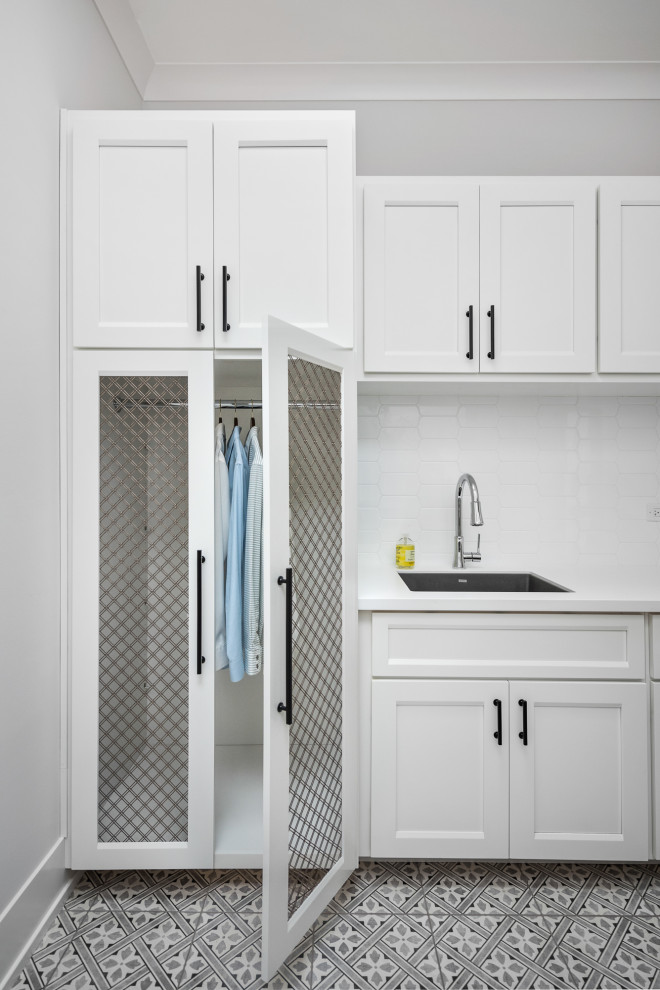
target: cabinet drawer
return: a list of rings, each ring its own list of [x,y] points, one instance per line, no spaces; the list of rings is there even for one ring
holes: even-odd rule
[[[467,613],[374,613],[372,617],[372,670],[375,677],[526,677],[593,679],[642,679],[645,675],[644,618],[639,615],[511,614]]]

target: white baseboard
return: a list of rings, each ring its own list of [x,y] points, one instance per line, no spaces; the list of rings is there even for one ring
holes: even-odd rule
[[[0,990],[5,990],[17,976],[73,885],[79,874],[65,869],[65,839],[61,836],[0,915]]]

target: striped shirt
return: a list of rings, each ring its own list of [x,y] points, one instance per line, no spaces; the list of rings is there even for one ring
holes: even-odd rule
[[[261,672],[263,661],[263,592],[262,555],[263,481],[263,460],[258,438],[258,428],[254,427],[249,430],[245,445],[249,468],[249,481],[246,519],[243,596],[243,642],[245,671],[249,676]]]

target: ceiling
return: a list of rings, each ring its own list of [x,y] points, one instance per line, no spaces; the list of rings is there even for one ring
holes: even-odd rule
[[[120,0],[94,0],[144,100],[278,100],[613,98],[660,98],[660,3],[656,0],[364,0]]]

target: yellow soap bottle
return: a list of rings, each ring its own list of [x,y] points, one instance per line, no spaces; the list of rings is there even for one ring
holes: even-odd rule
[[[415,564],[415,547],[409,536],[405,535],[400,538],[396,545],[396,568],[413,568]]]

